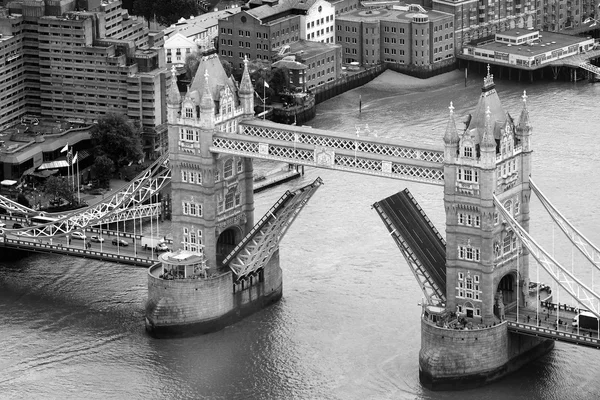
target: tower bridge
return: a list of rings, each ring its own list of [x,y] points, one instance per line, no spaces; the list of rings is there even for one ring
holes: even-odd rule
[[[495,380],[551,350],[555,340],[595,347],[599,339],[597,330],[592,337],[567,330],[566,325],[541,322],[553,299],[529,299],[530,255],[579,305],[563,310],[566,321],[584,309],[599,317],[600,296],[575,273],[555,260],[529,235],[531,193],[536,194],[577,249],[585,253],[595,270],[600,257],[599,251],[552,206],[531,179],[531,126],[525,93],[518,120],[504,110],[488,70],[478,103],[463,131],[457,128],[452,103],[441,149],[384,138],[360,137],[355,134],[281,125],[254,119],[253,90],[246,67],[239,85],[226,75],[217,55],[204,56],[188,92],[182,97],[174,83],[167,98],[170,153],[105,202],[60,217],[53,223],[3,232],[4,246],[16,239],[16,233],[25,232],[37,238],[57,237],[132,210],[141,210],[149,199],[170,180],[173,194],[173,251],[164,254],[148,271],[148,301],[146,305],[146,329],[156,337],[215,331],[278,300],[282,295],[282,272],[279,262],[279,244],[291,224],[323,182],[319,179],[301,188],[286,192],[258,222],[254,223],[253,175],[252,158],[259,158],[444,186],[445,240],[407,189],[373,204],[416,278],[425,298],[421,323],[420,379],[428,388],[441,388],[483,384]],[[0,206],[24,213],[23,208],[1,199]]]

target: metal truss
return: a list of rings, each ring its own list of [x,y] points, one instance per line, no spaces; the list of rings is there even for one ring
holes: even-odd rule
[[[58,218],[54,222],[41,225],[37,225],[20,229],[5,229],[8,234],[26,235],[30,237],[42,238],[65,235],[74,230],[79,230],[88,226],[120,220],[132,219],[134,214],[138,214],[157,212],[156,207],[152,205],[145,206],[145,202],[151,201],[151,196],[161,190],[171,177],[168,154],[166,154],[157,160],[147,169],[141,173],[128,184],[104,201],[92,206],[72,212],[66,215],[62,214],[45,214],[49,217]]]
[[[272,123],[258,120],[240,122],[241,136],[252,136],[286,142],[290,145],[294,143],[325,147],[338,151],[341,150],[356,151],[373,155],[398,158],[412,159],[443,164],[444,158],[444,149],[433,149],[420,148],[394,143],[393,139],[381,138],[373,141],[368,138],[351,137],[340,133],[304,127],[285,128],[290,126],[279,127]]]
[[[410,269],[417,281],[425,297],[428,305],[436,305],[445,304],[446,300],[445,292],[445,288],[439,287],[399,232],[391,220],[378,202],[372,205],[381,218],[408,264]]]
[[[590,262],[600,271],[600,250],[584,236],[557,210],[543,194],[530,177],[530,186],[542,204],[555,222],[561,229],[569,239]]]
[[[377,159],[374,154],[357,151],[337,150],[327,147],[307,145],[299,145],[295,143],[282,143],[274,144],[253,142],[239,135],[231,134],[225,136],[214,136],[210,151],[248,157],[280,161],[296,164],[365,174],[438,185],[444,185],[443,163],[430,162],[414,159],[403,162],[397,158]]]
[[[223,261],[223,265],[228,265],[236,276],[236,280],[242,279],[248,275],[253,273],[265,265],[277,249],[279,243],[297,216],[315,192],[323,183],[321,178],[317,178],[313,183],[292,192],[288,191],[275,203],[245,237]]]
[[[599,308],[600,302],[600,296],[580,280],[570,271],[559,263],[551,256],[539,245],[535,241],[526,230],[522,228],[512,216],[502,205],[498,198],[494,195],[493,197],[496,208],[502,216],[534,258],[550,275],[560,286],[564,289],[581,305],[599,318],[600,318],[600,312]]]
[[[115,210],[115,212],[111,213],[105,218],[98,222],[98,224],[105,224],[151,217],[157,217],[160,213],[162,207],[160,203],[153,203],[136,206],[138,207]]]
[[[0,196],[0,207],[5,209],[10,213],[18,213],[24,215],[31,215],[40,213],[32,209],[24,206],[5,197]]]

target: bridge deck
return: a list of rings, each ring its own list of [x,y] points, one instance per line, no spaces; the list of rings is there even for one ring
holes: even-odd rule
[[[414,255],[420,262],[426,273],[445,297],[446,281],[446,257],[445,242],[407,189],[377,203],[387,215],[393,226],[392,234],[397,233],[401,236]]]

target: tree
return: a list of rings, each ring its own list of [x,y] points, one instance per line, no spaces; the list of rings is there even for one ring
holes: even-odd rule
[[[100,187],[105,187],[109,186],[110,179],[112,175],[114,168],[114,164],[112,160],[104,155],[95,158],[94,163],[94,168],[96,177],[98,180]]]
[[[231,63],[229,61],[221,59],[221,63],[227,75],[227,77],[231,77],[231,76],[233,72],[233,67]]]
[[[44,192],[46,195],[53,198],[53,200],[59,199],[63,199],[69,202],[69,203],[73,203],[75,196],[74,191],[72,187],[67,178],[60,176],[51,176],[47,178],[45,183]]]
[[[271,86],[276,93],[280,93],[289,89],[289,72],[287,68],[276,68],[273,70],[272,77],[270,83]]]
[[[149,25],[151,20],[154,20],[161,25],[165,26],[169,26],[177,22],[181,17],[188,18],[199,14],[200,12],[199,6],[195,0],[134,0],[132,14],[142,16],[147,20]]]
[[[135,127],[124,115],[116,114],[107,114],[99,120],[97,124],[93,126],[91,133],[92,144],[95,157],[105,156],[113,162],[114,169],[117,173],[122,166],[131,162],[137,162],[142,159],[143,155],[140,130]]]
[[[196,73],[200,62],[201,57],[202,56],[197,53],[192,53],[188,55],[187,55],[185,59],[184,65],[186,69],[186,76],[190,82],[194,77]]]
[[[18,203],[26,207],[31,208],[30,202],[29,201],[26,196],[22,193],[19,193],[17,196],[17,203]]]

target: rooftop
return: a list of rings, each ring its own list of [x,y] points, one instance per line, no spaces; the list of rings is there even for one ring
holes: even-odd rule
[[[517,55],[532,57],[577,44],[590,39],[590,37],[571,36],[571,35],[556,33],[545,31],[540,31],[539,39],[531,43],[524,43],[519,45],[494,41],[485,42],[474,46],[482,49],[507,53]],[[525,29],[514,29],[500,33],[501,36],[512,37],[516,38],[520,37],[524,34],[533,32]]]
[[[407,23],[412,21],[414,17],[424,14],[428,17],[430,21],[435,21],[441,19],[448,18],[452,14],[431,10],[427,10],[426,13],[411,6],[401,6],[390,9],[357,9],[343,14],[336,17],[336,20],[353,21],[359,22],[364,21],[398,21]]]

